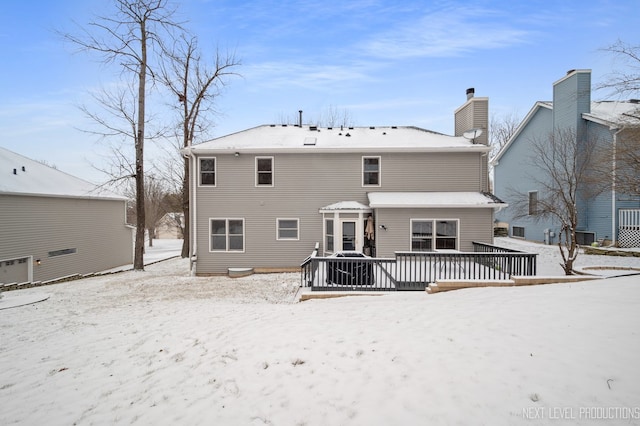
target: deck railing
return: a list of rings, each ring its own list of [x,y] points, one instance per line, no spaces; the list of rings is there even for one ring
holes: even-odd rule
[[[318,257],[316,251],[301,264],[301,284],[314,290],[351,291],[355,290],[366,291],[423,290],[430,284],[445,279],[486,280],[507,280],[513,275],[531,276],[536,274],[536,254],[526,253],[481,243],[474,243],[474,252],[444,252],[440,251],[426,252],[395,252],[395,258],[344,257]]]

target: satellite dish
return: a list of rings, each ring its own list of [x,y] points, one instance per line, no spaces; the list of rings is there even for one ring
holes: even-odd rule
[[[463,133],[463,137],[469,140],[473,141],[483,133],[483,130],[480,128],[474,128],[469,130],[468,130]]]

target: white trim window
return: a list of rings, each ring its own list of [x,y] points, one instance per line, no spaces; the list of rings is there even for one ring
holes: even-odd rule
[[[362,156],[362,186],[381,186],[381,156]]]
[[[276,237],[277,240],[299,240],[299,219],[295,218],[277,218],[276,221],[277,234]]]
[[[216,186],[216,157],[211,157],[207,158],[199,158],[199,169],[198,173],[199,177],[199,186]]]
[[[244,219],[240,218],[210,218],[210,252],[244,252],[245,241],[244,240]]]
[[[255,157],[255,168],[256,172],[255,181],[255,187],[274,187],[274,157]]]
[[[411,235],[411,251],[455,250],[459,247],[459,219],[410,219]]]
[[[538,191],[529,191],[528,194],[528,214],[531,215],[536,215],[539,213],[538,200]]]
[[[325,252],[334,252],[334,219],[325,219]]]

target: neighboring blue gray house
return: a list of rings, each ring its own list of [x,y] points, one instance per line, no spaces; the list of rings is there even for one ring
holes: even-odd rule
[[[553,102],[537,102],[520,125],[513,136],[493,160],[495,195],[510,205],[515,204],[514,193],[529,194],[530,209],[534,208],[540,189],[531,178],[537,172],[530,145],[535,139],[547,137],[559,129],[568,129],[583,140],[597,141],[600,147],[610,151],[611,155],[601,157],[614,164],[616,141],[631,134],[631,129],[638,126],[637,111],[640,107],[638,100],[599,102],[591,102],[591,70],[572,70],[553,84]],[[617,244],[624,247],[640,247],[640,198],[617,192],[614,184],[604,182],[608,189],[596,197],[588,197],[578,194],[581,201],[578,205],[579,214],[578,239],[580,244],[589,244],[594,241]],[[509,223],[509,236],[535,241],[543,241],[549,244],[557,243],[560,225],[552,220],[536,220],[532,217],[518,217],[512,206],[496,213],[496,220]]]

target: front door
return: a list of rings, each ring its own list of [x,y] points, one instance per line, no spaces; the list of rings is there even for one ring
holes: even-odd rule
[[[352,251],[356,250],[357,244],[356,235],[357,237],[356,230],[357,228],[355,220],[345,220],[341,222],[342,226],[342,251]]]

